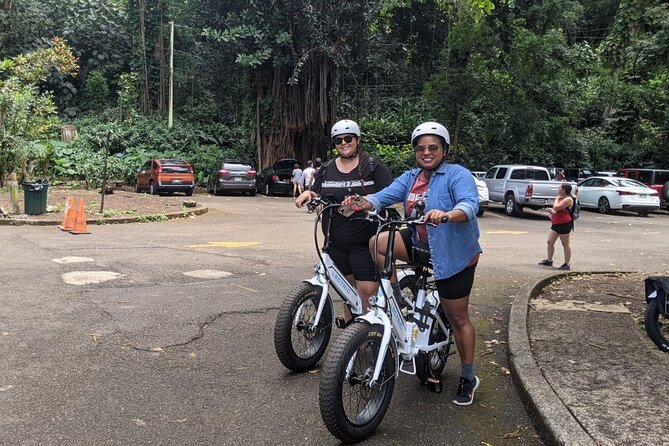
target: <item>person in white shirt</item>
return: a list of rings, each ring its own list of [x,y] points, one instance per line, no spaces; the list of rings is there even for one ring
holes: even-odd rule
[[[311,160],[307,161],[307,167],[304,169],[302,178],[303,182],[304,190],[311,190],[313,183],[316,171]]]

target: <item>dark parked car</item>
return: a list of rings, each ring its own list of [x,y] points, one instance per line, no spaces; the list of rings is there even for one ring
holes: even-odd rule
[[[661,201],[661,207],[669,210],[669,169],[651,169],[627,168],[625,169],[621,169],[617,172],[617,176],[621,176],[633,179],[638,181],[657,191]]]
[[[218,195],[227,191],[245,192],[253,196],[256,194],[256,171],[250,161],[234,160],[223,160],[216,163],[213,169],[207,169],[208,176],[207,187],[209,192]]]
[[[293,193],[293,188],[291,180],[293,168],[295,164],[300,164],[296,159],[283,159],[276,162],[270,167],[263,169],[258,176],[256,184],[256,190],[269,196],[274,195],[289,195]]]
[[[165,192],[169,193],[178,192],[183,192],[188,196],[192,196],[195,186],[195,181],[193,167],[188,163],[179,159],[154,159],[146,162],[142,167],[138,169],[135,178],[135,192],[149,191],[150,194],[155,195]]]

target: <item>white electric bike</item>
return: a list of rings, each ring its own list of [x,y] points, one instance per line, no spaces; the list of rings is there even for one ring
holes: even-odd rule
[[[371,212],[369,217],[381,220],[377,235],[385,229],[389,229],[387,254],[381,279],[381,285],[370,310],[366,314],[356,317],[355,321],[334,343],[326,361],[320,384],[319,402],[322,418],[330,433],[344,442],[359,442],[371,436],[382,420],[390,403],[396,378],[402,373],[416,376],[433,391],[440,393],[443,388],[440,377],[443,371],[453,343],[452,329],[444,314],[430,270],[429,253],[414,249],[413,258],[423,257],[424,261],[415,266],[417,295],[408,314],[404,314],[393,296],[390,280],[393,258],[392,254],[396,229],[406,224],[410,225],[429,224],[418,220],[396,219],[383,219]]]
[[[314,227],[314,238],[319,259],[315,266],[315,276],[305,280],[289,294],[282,304],[276,319],[274,333],[274,342],[277,355],[282,364],[291,371],[302,372],[312,369],[319,361],[325,352],[331,335],[333,322],[340,328],[344,328],[351,323],[353,319],[347,322],[341,317],[336,318],[331,293],[333,289],[340,296],[354,318],[363,315],[362,301],[357,291],[336,266],[327,251],[330,244],[330,233],[332,218],[327,220],[323,245],[320,249],[318,243],[319,223],[324,216],[336,212],[341,205],[331,200],[317,198],[310,201],[307,205],[310,209],[318,209]],[[400,287],[409,294],[416,290],[416,277],[410,265],[399,266]]]

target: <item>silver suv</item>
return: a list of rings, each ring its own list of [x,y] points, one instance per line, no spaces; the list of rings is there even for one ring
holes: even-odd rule
[[[215,195],[219,195],[222,193],[231,191],[247,193],[253,197],[256,193],[256,171],[250,161],[234,160],[222,160],[217,162],[213,169],[207,169],[208,176],[207,187],[209,192]]]

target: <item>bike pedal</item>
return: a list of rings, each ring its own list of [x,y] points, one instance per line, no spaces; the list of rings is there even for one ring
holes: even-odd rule
[[[352,320],[348,322],[347,323],[343,317],[336,317],[335,320],[335,324],[338,328],[343,329],[347,327],[350,323]]]
[[[440,379],[438,379],[430,377],[427,381],[426,384],[429,390],[435,393],[440,394],[442,393],[443,389],[443,385]]]

